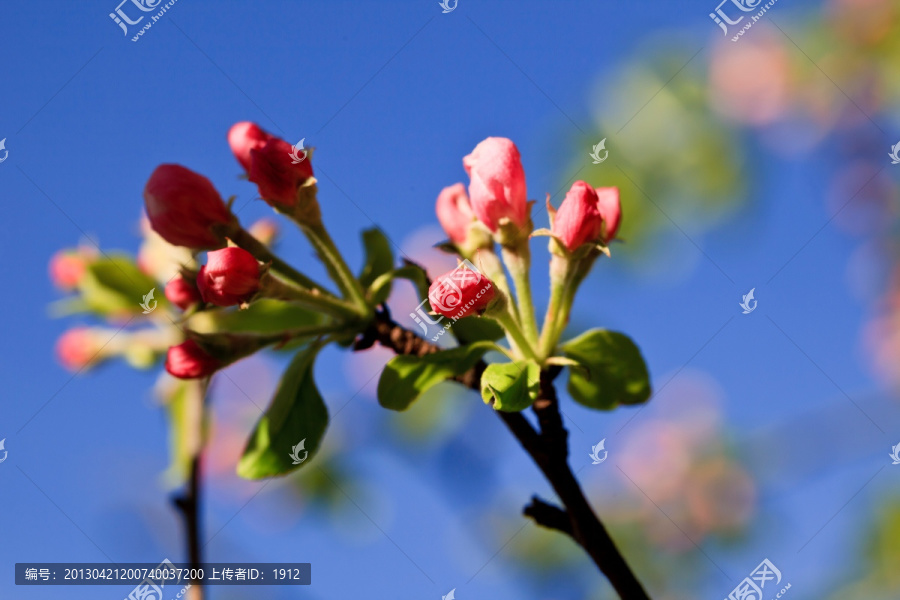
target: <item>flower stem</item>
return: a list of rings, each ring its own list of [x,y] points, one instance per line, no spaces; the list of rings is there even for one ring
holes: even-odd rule
[[[525,337],[521,329],[509,313],[504,309],[499,309],[494,313],[489,313],[488,316],[498,321],[503,327],[507,334],[508,340],[515,354],[521,354],[524,358],[538,360],[531,345]]]
[[[346,298],[350,299],[357,308],[357,313],[367,318],[373,314],[372,308],[368,304],[365,297],[365,293],[360,283],[348,266],[327,231],[322,225],[312,226],[301,224],[301,227],[325,265],[331,277],[339,287]]]
[[[517,307],[519,318],[525,337],[533,349],[538,346],[538,334],[531,291],[530,278],[530,250],[528,238],[524,238],[513,247],[502,247],[503,258],[510,272],[515,286]]]

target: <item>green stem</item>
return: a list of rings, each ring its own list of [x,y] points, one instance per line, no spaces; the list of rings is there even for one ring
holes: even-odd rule
[[[511,346],[514,350],[519,349],[513,353],[520,354],[528,359],[538,360],[531,345],[525,337],[520,327],[514,320],[506,310],[502,309],[493,314],[489,313],[488,316],[498,321],[504,328]]]
[[[263,244],[241,227],[228,232],[228,237],[239,247],[249,252],[261,262],[270,263],[272,270],[308,289],[315,290],[324,295],[334,296],[326,288],[296,270],[273,253]]]
[[[301,224],[301,227],[325,265],[331,277],[339,287],[346,298],[350,299],[358,308],[357,313],[365,317],[371,316],[373,312],[366,300],[364,291],[360,283],[344,260],[332,239],[323,226],[310,226]]]
[[[533,349],[538,346],[538,334],[530,283],[530,254],[529,239],[525,238],[512,248],[502,247],[503,258],[511,274],[515,287],[519,319],[526,338]]]
[[[569,321],[570,315],[576,292],[596,259],[596,255],[590,255],[580,259],[572,259],[554,255],[551,261],[551,298],[544,321],[540,344],[540,357],[545,359],[551,356],[563,333]]]

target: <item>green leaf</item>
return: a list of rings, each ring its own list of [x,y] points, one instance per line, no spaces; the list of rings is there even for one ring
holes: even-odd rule
[[[540,367],[536,362],[529,360],[521,362],[497,363],[488,365],[481,379],[481,391],[483,400],[487,404],[492,404],[494,409],[509,412],[515,412],[523,410],[531,405],[537,399],[540,389]]]
[[[646,402],[651,394],[648,370],[638,347],[629,337],[620,333],[595,328],[564,344],[562,348],[566,356],[578,362],[588,370],[572,369],[569,378],[568,391],[577,402],[593,409],[610,410],[621,404],[632,405]]]
[[[241,332],[254,332],[271,333],[320,324],[325,321],[325,317],[321,314],[289,302],[272,299],[262,299],[252,302],[247,309],[228,311],[215,311],[209,313],[214,321],[214,331]]]
[[[130,256],[123,254],[107,255],[89,265],[79,283],[79,291],[86,306],[92,311],[102,315],[107,315],[126,312],[131,313],[140,313],[144,311],[140,305],[147,295],[153,290],[153,299],[147,299],[149,307],[167,304],[162,287],[155,281],[139,269]]]
[[[429,287],[426,275],[422,268],[416,265],[407,265],[394,271],[394,277],[399,278],[406,279],[413,283],[420,298],[427,299],[428,295]],[[427,309],[430,310],[430,304]]]
[[[394,265],[393,253],[391,247],[391,243],[381,230],[377,228],[373,228],[363,231],[362,235],[366,256],[366,263],[359,278],[365,290],[380,276],[391,271]]]
[[[248,479],[256,479],[284,475],[310,462],[320,447],[328,422],[327,408],[313,380],[313,363],[320,346],[315,345],[298,353],[284,372],[272,402],[252,433],[237,468],[238,475]],[[301,443],[303,447],[295,452],[294,448]],[[297,465],[294,456],[303,460]]]
[[[377,393],[379,403],[386,408],[399,411],[405,410],[424,392],[438,383],[464,373],[473,367],[487,351],[494,348],[494,344],[489,342],[478,342],[470,345],[458,347],[422,356],[403,355],[392,358],[384,368],[379,381]]]
[[[450,330],[458,341],[462,344],[466,344],[478,341],[495,341],[504,337],[505,333],[502,327],[494,320],[489,318],[471,315],[463,318],[455,322]]]

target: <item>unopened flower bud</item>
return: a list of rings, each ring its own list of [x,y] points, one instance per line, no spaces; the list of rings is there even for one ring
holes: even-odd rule
[[[432,309],[438,314],[456,319],[472,315],[479,315],[484,312],[490,302],[494,298],[495,292],[493,284],[489,279],[477,271],[468,268],[461,266],[435,279],[430,287],[428,296]]]
[[[180,165],[166,164],[158,166],[146,184],[144,195],[147,216],[154,231],[171,244],[198,249],[218,248],[224,244],[223,236],[219,229],[232,225],[235,221],[219,194],[207,178]]]
[[[222,362],[213,357],[194,340],[190,339],[182,343],[169,348],[166,359],[165,368],[173,376],[182,379],[194,379],[206,377],[211,375],[222,366]]]
[[[250,150],[251,164],[248,174],[250,181],[257,184],[260,196],[273,207],[284,210],[296,206],[298,199],[298,191],[313,175],[311,160],[308,158],[296,163],[292,157],[293,146],[280,138],[272,137],[259,147]]]
[[[88,327],[78,327],[66,331],[57,341],[55,350],[58,359],[65,368],[71,371],[78,371],[99,362],[100,357],[98,356],[104,345],[103,341],[99,340],[95,332]]]
[[[79,248],[62,250],[54,254],[49,263],[49,273],[52,283],[57,287],[63,290],[70,290],[77,286],[87,269],[88,265],[94,261],[94,255],[87,250]]]
[[[231,127],[228,133],[228,141],[233,153],[246,172],[249,172],[251,168],[251,158],[250,154],[251,150],[259,147],[273,136],[263,130],[254,123],[245,121],[237,123]]]
[[[595,241],[599,238],[602,231],[603,221],[598,205],[598,197],[596,191],[590,185],[583,181],[577,181],[572,186],[555,215],[552,225],[552,234],[565,245],[570,252],[574,252],[577,248],[586,243]]]
[[[197,279],[197,285],[203,300],[220,306],[231,306],[246,302],[259,290],[261,273],[259,263],[249,252],[240,248],[227,247],[222,249],[208,253],[207,264],[200,269]]]
[[[182,310],[186,310],[202,300],[199,290],[194,282],[184,278],[182,275],[178,275],[166,284],[164,293],[167,299],[174,305]]]
[[[518,149],[512,141],[506,138],[489,137],[477,145],[473,152],[463,159],[463,165],[470,178],[469,193],[472,208],[477,218],[493,232],[497,232],[503,221],[507,219],[520,228],[525,226],[528,220],[528,207],[525,177]]]
[[[615,239],[621,220],[621,207],[619,193],[619,189],[615,187],[596,188],[598,199],[598,208],[603,220],[603,227],[602,238],[607,243]]]

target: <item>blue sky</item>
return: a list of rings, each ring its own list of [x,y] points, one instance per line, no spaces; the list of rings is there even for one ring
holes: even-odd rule
[[[118,561],[151,562],[180,557],[179,529],[158,479],[166,464],[165,425],[149,391],[155,376],[116,364],[74,380],[52,358],[53,341],[74,321],[49,319],[47,305],[59,296],[45,275],[50,255],[88,235],[107,249],[137,249],[142,187],[156,164],[176,161],[209,176],[223,195],[238,194],[238,205],[254,197],[224,141],[226,130],[235,121],[252,120],[287,139],[316,147],[315,163],[325,221],[353,265],[361,262],[357,232],[375,223],[402,247],[415,230],[434,224],[433,202],[440,188],[465,178],[460,159],[489,134],[510,137],[520,146],[532,198],[557,191],[569,175],[572,136],[592,130],[589,100],[594,85],[650,38],[675,28],[685,32],[685,47],[706,60],[716,30],[708,18],[712,2],[459,2],[457,10],[444,16],[437,2],[208,2],[181,0],[135,44],[108,18],[115,1],[10,3],[0,22],[2,105],[0,127],[10,156],[0,167],[4,204],[4,331],[0,438],[6,437],[9,460],[0,465],[0,598],[59,598],[59,589],[12,588],[14,562]],[[845,279],[849,257],[859,243],[832,225],[822,200],[822,156],[806,156],[778,164],[761,155],[746,165],[768,175],[755,183],[753,202],[716,229],[689,239],[672,227],[663,259],[679,266],[680,277],[650,277],[604,263],[587,282],[576,306],[575,323],[627,331],[641,345],[658,390],[686,366],[712,375],[723,390],[722,411],[736,446],[760,456],[759,472],[796,450],[790,441],[804,422],[822,426],[805,434],[822,451],[812,472],[790,471],[759,498],[764,530],[736,549],[713,543],[704,548],[728,575],[713,569],[695,593],[722,597],[765,556],[781,565],[803,597],[816,597],[848,556],[833,549],[850,538],[880,497],[898,490],[896,473],[880,469],[892,444],[900,443],[900,414],[868,369],[858,334],[867,314]],[[499,502],[513,519],[532,491],[548,492],[538,473],[476,398],[460,395],[461,415],[450,442],[464,450],[457,459],[449,448],[385,443],[367,423],[388,427],[391,419],[372,405],[370,388],[335,420],[341,451],[356,471],[376,483],[361,503],[368,516],[348,512],[343,526],[321,521],[266,490],[240,510],[258,483],[212,501],[207,519],[209,561],[312,561],[314,585],[299,592],[272,589],[270,598],[340,598],[363,594],[378,598],[438,598],[456,586],[458,598],[566,598],[530,588],[511,564],[480,539],[471,513],[493,498],[479,497],[480,476],[514,489]],[[570,405],[567,410],[583,431],[572,435],[574,465],[582,467],[591,443],[614,436],[635,411],[595,414]],[[341,355],[329,351],[316,369],[332,412],[359,391]],[[276,367],[253,363],[237,373],[262,404],[277,375]],[[306,268],[311,253],[296,235],[289,234],[281,253]],[[64,588],[70,598],[122,598],[119,588]],[[798,18],[817,3],[784,0],[777,8]],[[745,317],[736,304],[754,286],[760,309]],[[246,224],[270,212],[263,202],[253,202],[239,215]],[[221,587],[212,598],[244,597]],[[598,485],[608,476],[582,471]],[[660,393],[660,407],[680,399]],[[796,550],[828,523],[803,552]],[[651,98],[634,98],[635,109]]]

